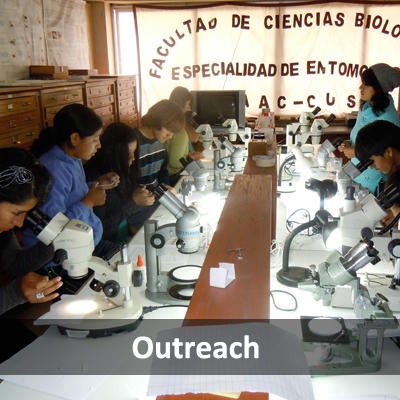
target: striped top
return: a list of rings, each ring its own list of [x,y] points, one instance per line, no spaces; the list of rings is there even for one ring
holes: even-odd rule
[[[156,139],[147,139],[140,131],[139,138],[139,151],[140,175],[139,183],[148,186],[156,186],[160,183],[169,184],[169,177],[167,167],[167,154],[166,145],[160,142]]]

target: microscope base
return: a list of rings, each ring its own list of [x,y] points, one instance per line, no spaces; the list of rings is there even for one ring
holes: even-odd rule
[[[182,305],[188,305],[190,301],[190,299],[186,300],[176,298],[172,296],[167,292],[151,292],[147,290],[146,290],[145,294],[148,299],[157,303],[163,304]]]
[[[72,338],[80,338],[91,337],[93,338],[109,336],[115,333],[119,333],[125,331],[131,331],[136,329],[141,322],[143,309],[141,304],[133,304],[129,306],[117,306],[97,314],[91,314],[80,320],[58,320],[56,324],[60,332],[61,333]]]
[[[297,287],[299,283],[305,282],[306,280],[310,279],[310,270],[306,268],[302,267],[296,267],[290,266],[287,271],[282,269],[277,272],[277,280],[282,284],[292,287]]]

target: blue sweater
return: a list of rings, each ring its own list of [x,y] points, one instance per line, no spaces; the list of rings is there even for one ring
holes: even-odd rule
[[[400,118],[393,101],[392,97],[389,95],[390,99],[390,103],[383,113],[377,116],[373,111],[370,103],[366,102],[358,114],[356,122],[350,134],[350,139],[352,146],[354,146],[357,135],[361,128],[376,120],[386,120],[400,127]],[[353,180],[368,189],[371,193],[375,193],[379,183],[382,179],[386,181],[386,175],[381,172],[373,168],[369,168]],[[354,157],[351,161],[356,165],[360,161]]]
[[[103,230],[101,220],[97,217],[92,209],[86,207],[81,201],[87,194],[89,189],[86,180],[82,163],[80,159],[74,159],[69,156],[58,146],[54,146],[47,153],[43,154],[40,158],[41,163],[47,167],[52,175],[52,183],[50,192],[45,201],[41,206],[41,210],[53,218],[59,212],[61,212],[71,219],[78,219],[90,225],[93,229],[94,241],[95,247],[102,238]],[[24,245],[30,246],[36,243],[37,239],[31,230],[24,230]]]

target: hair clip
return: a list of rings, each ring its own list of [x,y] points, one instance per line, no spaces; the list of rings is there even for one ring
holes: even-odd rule
[[[18,184],[23,184],[32,182],[33,178],[32,172],[24,167],[14,165],[0,172],[0,188],[4,189],[10,186],[15,183]]]

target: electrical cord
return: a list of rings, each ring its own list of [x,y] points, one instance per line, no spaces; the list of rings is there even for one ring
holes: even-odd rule
[[[271,290],[270,292],[270,296],[275,307],[276,308],[281,311],[293,311],[297,310],[298,305],[296,297],[291,293],[286,291],[280,290]],[[291,297],[294,302],[294,306],[290,308],[285,307],[281,307],[276,304],[276,300],[274,296],[276,293],[284,294],[290,297]]]
[[[146,314],[157,310],[162,308],[179,307],[188,307],[188,305],[184,305],[172,304],[170,305],[152,306],[143,306],[143,314]]]
[[[292,232],[293,229],[295,224],[300,225],[304,223],[304,221],[300,221],[292,220],[290,219],[296,214],[302,212],[304,217],[307,218],[305,222],[309,222],[311,220],[311,216],[308,210],[303,208],[301,208],[296,210],[291,214],[290,214],[286,221],[286,228],[288,232]],[[314,233],[310,233],[310,231],[308,228],[307,233],[302,234],[307,236],[311,236],[315,235]]]

